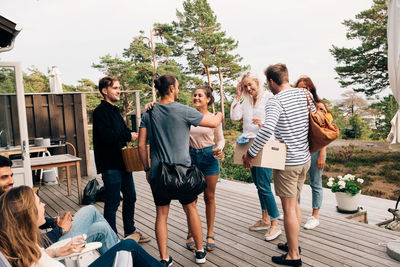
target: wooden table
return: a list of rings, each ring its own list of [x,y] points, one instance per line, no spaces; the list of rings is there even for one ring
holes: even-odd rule
[[[21,147],[19,146],[20,147],[10,149],[8,150],[0,150],[0,155],[3,156],[8,157],[8,159],[10,155],[14,155],[21,154]],[[29,150],[30,153],[34,153],[43,152],[47,151],[47,147],[43,147],[43,146],[41,147],[30,147]]]
[[[77,174],[77,183],[79,203],[81,203],[82,199],[82,195],[81,178],[80,164],[81,158],[76,157],[69,154],[62,154],[58,155],[42,157],[31,158],[31,169],[34,170],[45,169],[57,167],[65,167],[66,169],[67,184],[68,196],[72,195],[71,194],[71,184],[70,171],[69,166],[76,166]]]

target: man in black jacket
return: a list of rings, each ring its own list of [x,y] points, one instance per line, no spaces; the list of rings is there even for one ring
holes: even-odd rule
[[[120,84],[116,77],[106,76],[99,81],[99,90],[104,98],[96,108],[93,113],[93,140],[96,168],[98,173],[101,173],[104,184],[105,194],[104,216],[114,231],[117,233],[116,224],[116,213],[120,203],[120,190],[123,195],[123,200],[122,213],[125,237],[132,235],[131,238],[138,240],[138,242],[147,242],[151,239],[136,231],[134,223],[134,216],[136,197],[134,182],[131,172],[126,172],[122,157],[122,153],[121,149],[129,142],[137,140],[137,133],[131,131],[125,124],[118,108],[115,103],[120,100]]]

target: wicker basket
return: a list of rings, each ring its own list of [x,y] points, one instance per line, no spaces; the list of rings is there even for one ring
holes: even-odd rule
[[[143,171],[144,167],[140,159],[139,154],[138,148],[137,146],[133,147],[129,145],[126,147],[122,148],[122,155],[126,171],[129,172]],[[149,145],[147,145],[147,149],[149,166],[150,166],[150,154]]]

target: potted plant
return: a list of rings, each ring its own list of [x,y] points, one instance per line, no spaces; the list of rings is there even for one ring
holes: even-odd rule
[[[339,212],[348,213],[356,213],[359,209],[359,198],[361,190],[361,184],[365,181],[361,178],[357,178],[353,175],[349,174],[344,175],[346,176],[337,176],[336,178],[330,177],[326,186],[331,187],[331,191],[335,194],[337,202],[337,208]]]

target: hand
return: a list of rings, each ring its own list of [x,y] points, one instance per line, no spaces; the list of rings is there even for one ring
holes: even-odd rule
[[[145,107],[145,108],[147,111],[152,109],[154,105],[156,102],[150,102],[146,104]]]
[[[70,212],[65,212],[65,213],[61,215],[61,219],[60,217],[56,217],[56,225],[63,228],[63,234],[64,234],[70,230],[72,226],[73,214],[72,216]]]
[[[263,124],[260,118],[255,117],[252,119],[252,123],[257,125],[261,128],[263,125]]]
[[[85,248],[86,242],[83,237],[75,237],[74,239],[69,242],[65,245],[56,249],[56,255],[57,257],[61,257],[69,255],[74,253],[78,253],[82,251]]]
[[[321,152],[319,158],[318,156],[317,164],[317,168],[320,170],[324,169],[325,165],[325,158],[324,154],[322,158],[321,155],[322,154]]]
[[[149,171],[145,173],[146,175],[146,179],[149,184],[150,184],[150,171]]]
[[[131,140],[132,142],[136,141],[138,137],[138,133],[134,132],[131,132]]]
[[[243,88],[241,82],[239,82],[236,87],[237,89],[236,99],[239,100],[242,94],[243,90]]]
[[[215,159],[222,160],[223,158],[224,153],[223,152],[221,148],[215,147],[217,148],[213,148],[212,151],[213,156]]]
[[[242,158],[243,160],[243,166],[246,168],[252,168],[253,166],[253,158],[251,157],[246,153],[247,154],[244,154]]]

